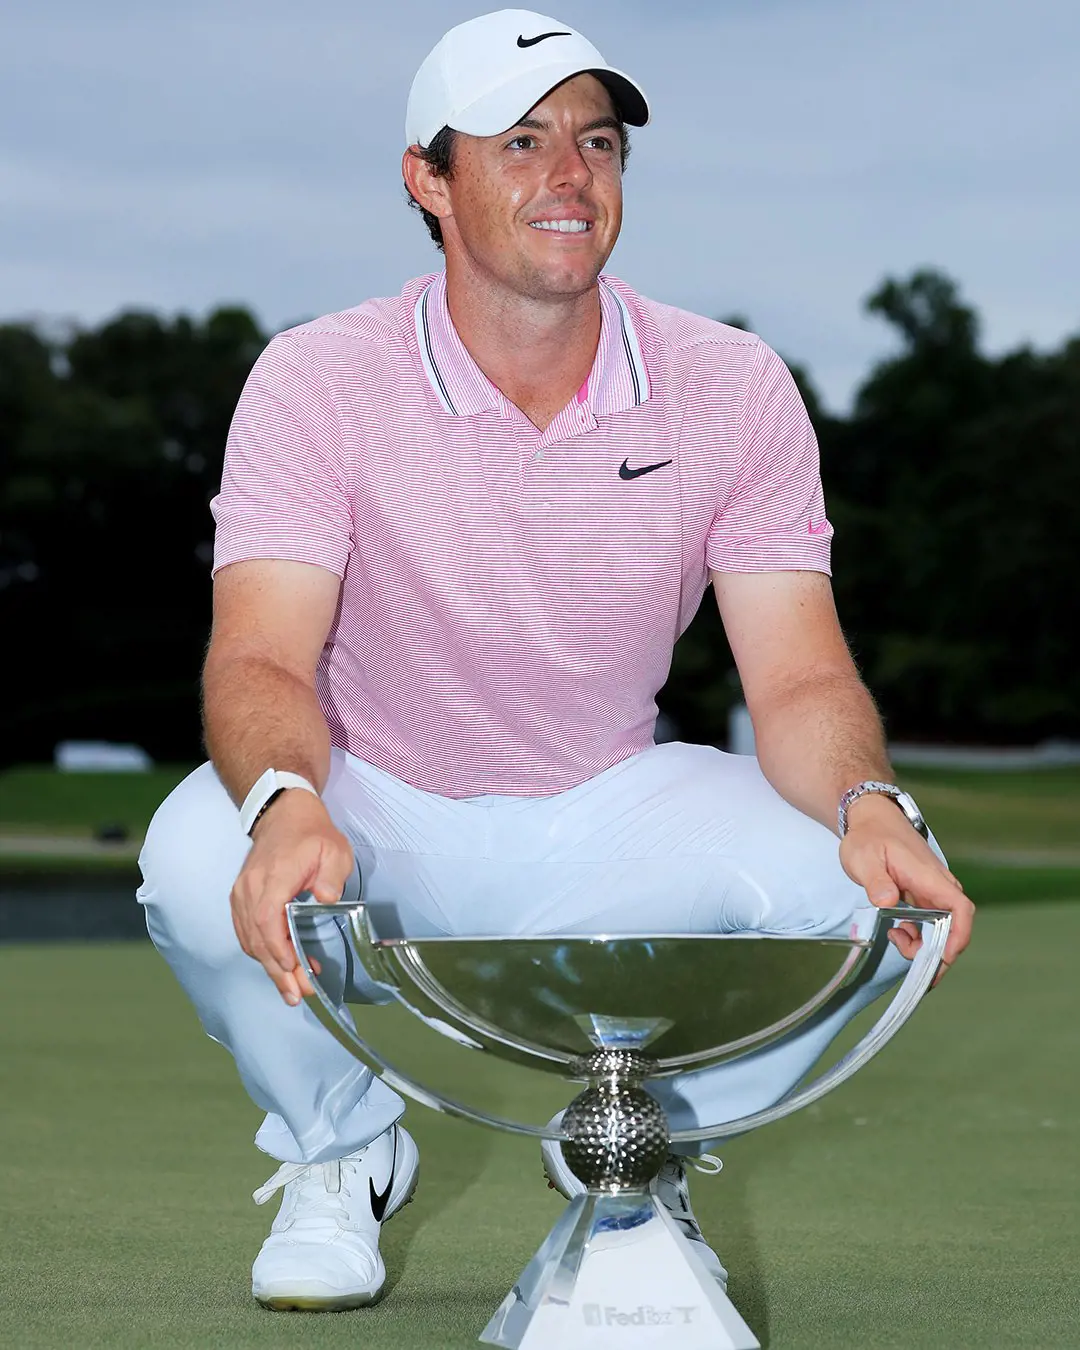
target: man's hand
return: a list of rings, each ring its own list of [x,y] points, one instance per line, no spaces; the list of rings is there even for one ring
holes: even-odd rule
[[[952,923],[938,980],[969,943],[976,909],[956,877],[946,867],[891,799],[880,794],[867,794],[853,803],[848,819],[848,830],[840,845],[840,860],[849,877],[864,888],[872,904],[885,908],[903,902],[914,906],[946,910],[952,914]],[[903,956],[911,960],[921,945],[921,935],[917,924],[899,924],[888,935]]]
[[[290,941],[284,907],[302,891],[308,891],[322,904],[339,901],[353,866],[353,851],[347,839],[336,829],[322,801],[305,790],[291,789],[274,801],[253,829],[253,846],[234,886],[231,897],[233,924],[243,950],[261,963],[288,1004],[294,1006],[313,991]]]

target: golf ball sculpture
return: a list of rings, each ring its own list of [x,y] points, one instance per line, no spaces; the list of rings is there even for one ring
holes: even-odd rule
[[[668,1119],[658,1102],[644,1090],[642,1083],[656,1062],[634,1051],[610,1050],[598,1050],[580,1061],[575,1070],[590,1080],[590,1086],[576,1097],[565,1110],[561,1123],[566,1139],[561,1151],[570,1171],[588,1188],[615,1192],[625,1189],[644,1189],[657,1176],[667,1157],[669,1138]]]
[[[672,1148],[741,1134],[785,1117],[825,1095],[867,1063],[909,1018],[937,974],[949,931],[947,912],[903,907],[867,911],[846,937],[685,934],[417,937],[380,935],[364,903],[321,904],[297,900],[286,910],[291,938],[314,989],[306,1004],[333,1036],[390,1086],[436,1110],[511,1133],[560,1144],[565,1163],[586,1189],[572,1200],[480,1336],[484,1344],[526,1350],[676,1347],[680,1350],[757,1350],[759,1342],[728,1298],[723,1277],[710,1270],[658,1198],[653,1183]],[[836,1063],[769,1109],[674,1130],[659,1100],[668,1085],[796,1036],[811,1017],[834,1008],[870,977],[888,946],[889,929],[901,922],[918,925],[923,942],[887,1006],[860,1042]],[[481,1055],[511,1096],[521,1088],[507,1066],[525,1066],[579,1085],[578,1093],[555,1120],[536,1124],[495,1114],[429,1086],[430,1054],[412,1068],[418,1037],[400,1032],[416,1025],[400,1008],[445,1038],[446,1054]],[[332,939],[350,946],[344,997],[323,985],[328,924]],[[398,1004],[396,1019],[378,1004]]]

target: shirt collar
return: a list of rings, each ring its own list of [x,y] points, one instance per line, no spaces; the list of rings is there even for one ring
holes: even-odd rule
[[[448,310],[445,273],[440,273],[422,286],[414,306],[415,334],[424,371],[444,410],[455,416],[471,416],[487,411],[506,411],[508,402],[477,366],[456,332]],[[598,415],[613,414],[644,403],[650,396],[650,383],[637,330],[625,299],[602,277],[599,284],[601,304],[601,332],[593,368],[577,398]]]

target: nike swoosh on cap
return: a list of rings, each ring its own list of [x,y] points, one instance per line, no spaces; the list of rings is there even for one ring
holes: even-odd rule
[[[673,463],[669,460],[632,469],[628,466],[628,460],[625,458],[619,469],[620,479],[631,480],[659,469]]]
[[[549,38],[557,36],[571,36],[570,32],[557,31],[542,34],[535,37],[526,39],[523,35],[519,35],[517,39],[517,45],[521,48],[529,48]]]

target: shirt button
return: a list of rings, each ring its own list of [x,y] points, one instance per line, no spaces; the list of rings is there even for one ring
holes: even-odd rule
[[[542,504],[542,509],[546,511],[551,510],[551,505],[550,501],[544,501]]]
[[[533,456],[534,460],[539,460],[543,459],[545,455],[545,451],[542,449],[535,452]]]

